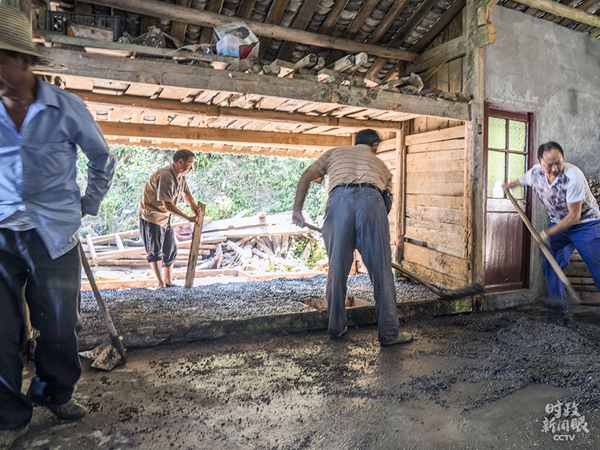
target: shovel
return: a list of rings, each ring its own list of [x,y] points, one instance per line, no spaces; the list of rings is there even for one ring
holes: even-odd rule
[[[443,300],[453,300],[472,296],[483,292],[484,290],[483,286],[477,283],[459,288],[454,290],[443,290],[421,279],[415,275],[407,271],[400,266],[392,262],[390,265],[404,275],[416,282],[421,284],[434,293]],[[308,228],[321,233],[321,229],[315,226],[305,222],[305,226]]]
[[[94,277],[81,244],[79,244],[79,248],[83,267],[108,329],[111,339],[112,345],[102,344],[98,347],[89,353],[95,359],[91,367],[109,371],[119,364],[125,365],[126,361],[126,357],[125,350],[112,321],[108,310],[106,304],[102,298]]]
[[[534,228],[526,215],[509,191],[509,189],[505,189],[504,191],[533,237],[536,243],[544,255],[559,278],[565,286],[567,294],[567,302],[574,304],[580,304],[581,302],[578,295],[573,288],[569,280],[549,250],[541,237]],[[549,299],[542,301],[546,306],[553,307],[560,307],[565,306],[564,299]]]

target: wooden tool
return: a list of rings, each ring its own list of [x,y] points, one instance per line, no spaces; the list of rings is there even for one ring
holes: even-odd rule
[[[190,246],[190,250],[186,275],[185,287],[190,289],[193,285],[196,270],[199,248],[205,212],[205,204],[198,202],[198,207],[197,218],[193,228],[192,239]]]
[[[124,347],[112,321],[108,310],[106,304],[102,298],[99,290],[96,284],[94,276],[89,264],[84,250],[80,242],[79,248],[82,264],[85,272],[106,324],[111,338],[112,345],[116,350],[120,356],[120,363],[125,366],[126,360],[126,356]],[[111,352],[103,352],[94,362],[93,366],[99,368],[106,370],[111,370],[115,365],[115,358],[112,357]],[[104,361],[97,359],[102,359],[105,358]]]
[[[517,212],[533,237],[536,243],[544,255],[559,278],[565,286],[567,293],[567,300],[571,303],[578,304],[581,302],[578,296],[567,277],[564,273],[541,237],[534,228],[525,213],[518,204],[508,189],[504,189],[508,199],[510,200]]]

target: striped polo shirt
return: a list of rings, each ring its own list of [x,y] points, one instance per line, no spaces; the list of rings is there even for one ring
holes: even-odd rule
[[[379,159],[372,151],[368,145],[361,144],[359,145],[333,148],[327,151],[316,161],[310,167],[323,176],[328,174],[329,180],[329,184],[328,188],[330,193],[337,186],[341,184],[346,184],[369,183],[376,186],[381,190],[392,189],[392,175],[384,162]]]

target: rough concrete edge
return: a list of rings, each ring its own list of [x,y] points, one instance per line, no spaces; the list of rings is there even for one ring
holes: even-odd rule
[[[533,304],[536,297],[536,295],[527,289],[513,291],[496,293],[485,295],[481,310],[484,311],[492,311]]]
[[[231,320],[204,322],[193,324],[182,323],[172,327],[144,327],[120,333],[125,347],[129,348],[150,347],[163,344],[192,342],[217,339],[228,335],[251,334],[263,334],[285,332],[294,332],[327,329],[328,320],[326,311],[315,310],[303,313],[293,313]],[[409,318],[421,316],[435,316],[465,313],[473,311],[473,303],[471,297],[449,301],[429,301],[401,303],[397,305],[398,314],[400,318]],[[375,306],[364,306],[362,307],[347,308],[349,326],[360,325],[370,325],[376,323]],[[109,339],[108,333],[81,333],[78,337],[78,345],[80,351],[90,350]]]

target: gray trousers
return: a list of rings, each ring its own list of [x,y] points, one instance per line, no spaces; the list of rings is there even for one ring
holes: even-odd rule
[[[360,252],[373,284],[375,301],[376,314],[379,330],[378,338],[380,342],[385,342],[398,336],[399,322],[396,307],[396,295],[391,263],[391,251],[388,218],[382,195],[375,189],[363,186],[357,187],[338,186],[331,192],[327,203],[324,224],[322,230],[329,258],[329,270],[326,289],[329,319],[329,335],[338,335],[348,323],[345,308],[348,275],[354,260],[353,254],[355,249]]]

